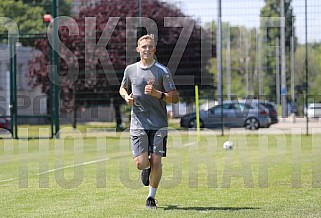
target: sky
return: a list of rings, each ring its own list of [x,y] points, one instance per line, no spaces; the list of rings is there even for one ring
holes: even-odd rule
[[[259,27],[259,22],[260,10],[265,4],[264,0],[221,0],[222,8],[221,15],[222,13],[222,22],[228,22],[234,26],[243,25],[249,27]],[[212,20],[217,20],[217,4],[218,0],[167,0],[165,1],[174,4],[186,14],[199,19],[203,24]],[[307,0],[308,18],[308,42],[321,42],[321,0]],[[296,18],[295,20],[296,34],[300,43],[305,43],[305,0],[292,0],[293,13]]]

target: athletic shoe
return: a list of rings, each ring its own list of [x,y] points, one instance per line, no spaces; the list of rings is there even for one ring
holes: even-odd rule
[[[146,208],[152,209],[156,209],[157,208],[155,200],[153,197],[148,197],[146,201]]]
[[[143,169],[141,173],[141,179],[142,183],[146,186],[149,186],[149,178],[151,170],[150,166],[148,169]]]

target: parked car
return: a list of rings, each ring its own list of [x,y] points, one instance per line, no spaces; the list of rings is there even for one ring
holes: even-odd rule
[[[308,107],[309,108],[305,109],[305,115],[309,118],[320,118],[321,116],[321,103],[310,103],[309,105],[308,103]]]
[[[232,128],[239,127],[244,127],[248,129],[255,130],[262,127],[269,127],[271,124],[271,120],[268,110],[264,107],[260,105],[254,106],[256,105],[234,101],[224,101],[222,105],[217,105],[207,110],[200,110],[200,124],[201,128],[217,128],[221,127],[222,123],[221,124],[222,106],[223,108],[223,117],[224,127]],[[196,128],[196,112],[187,114],[181,118],[180,125],[184,128]]]
[[[10,123],[8,119],[1,117],[0,118],[0,129],[5,129],[9,130],[10,128]]]
[[[257,107],[258,103],[267,109],[268,109],[270,118],[271,118],[271,124],[279,123],[278,122],[278,114],[276,106],[274,103],[268,100],[258,99],[249,99],[245,100],[240,100],[238,101],[244,103],[248,103],[252,104]]]

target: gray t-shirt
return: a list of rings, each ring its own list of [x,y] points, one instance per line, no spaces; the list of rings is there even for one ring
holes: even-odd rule
[[[131,123],[130,127],[131,135],[140,135],[142,130],[157,130],[168,126],[167,117],[166,104],[164,100],[159,99],[155,97],[144,94],[145,87],[148,83],[152,83],[155,89],[164,92],[168,92],[176,89],[172,76],[168,68],[156,61],[148,68],[143,68],[140,66],[140,62],[135,63],[128,66],[127,67],[124,72],[124,76],[122,82],[120,86],[127,89],[129,94],[132,93],[135,100],[131,110]]]

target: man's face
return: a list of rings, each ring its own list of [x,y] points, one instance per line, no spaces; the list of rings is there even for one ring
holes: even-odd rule
[[[154,54],[156,50],[155,46],[152,40],[148,39],[143,39],[145,40],[140,41],[136,49],[137,51],[140,55],[141,59],[146,60],[152,60],[154,58]]]

